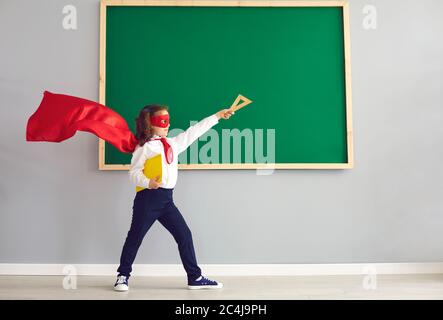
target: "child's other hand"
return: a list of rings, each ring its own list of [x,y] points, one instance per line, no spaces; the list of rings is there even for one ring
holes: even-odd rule
[[[154,179],[150,179],[149,184],[149,189],[158,189],[160,187],[161,181],[158,180],[160,180],[160,176],[158,176]]]
[[[229,109],[223,109],[216,113],[216,114],[218,118],[218,119],[222,118],[226,120],[230,118],[235,112],[234,112]]]

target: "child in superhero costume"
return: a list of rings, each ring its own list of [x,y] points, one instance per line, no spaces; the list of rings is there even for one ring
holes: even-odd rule
[[[77,130],[90,132],[110,143],[122,152],[132,153],[131,166],[129,173],[130,179],[135,185],[144,188],[136,193],[134,200],[132,221],[122,250],[117,278],[113,288],[117,291],[125,291],[129,289],[128,282],[132,269],[132,265],[143,239],[150,227],[157,220],[172,234],[178,245],[179,253],[185,270],[189,289],[214,289],[223,287],[222,283],[209,279],[203,275],[197,263],[194,250],[191,231],[173,200],[173,191],[178,177],[178,155],[223,118],[228,120],[234,112],[228,109],[223,109],[199,122],[173,138],[166,137],[170,125],[168,107],[158,105],[149,105],[141,109],[137,121],[137,134],[133,135],[124,119],[110,108],[92,101],[76,97],[46,91],[38,109],[28,120],[26,135],[26,141],[38,141],[61,142],[73,136]],[[144,164],[146,160],[159,154],[162,154],[162,179],[148,179],[143,172]]]

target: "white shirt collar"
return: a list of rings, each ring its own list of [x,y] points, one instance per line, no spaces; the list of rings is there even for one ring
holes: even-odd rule
[[[150,138],[153,139],[161,138],[162,137],[158,135],[154,135]]]

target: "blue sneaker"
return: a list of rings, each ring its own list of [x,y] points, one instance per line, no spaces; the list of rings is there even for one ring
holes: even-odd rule
[[[114,290],[117,291],[122,292],[127,291],[129,290],[128,279],[127,277],[123,275],[119,275],[117,278],[117,280],[114,286]]]
[[[214,281],[202,276],[201,276],[195,280],[191,281],[188,281],[188,289],[194,290],[199,289],[218,289],[223,287],[223,284],[220,282]]]

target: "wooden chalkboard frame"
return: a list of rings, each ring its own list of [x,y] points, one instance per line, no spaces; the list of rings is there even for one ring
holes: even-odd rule
[[[334,1],[157,1],[147,0],[143,1],[125,0],[101,0],[100,5],[100,51],[99,74],[99,103],[105,104],[105,99],[106,34],[106,11],[108,6],[193,6],[234,7],[342,7],[343,13],[344,46],[345,86],[347,146],[347,163],[280,163],[270,164],[268,163],[258,164],[179,164],[178,169],[263,169],[267,170],[280,169],[348,169],[353,168],[352,102],[351,79],[350,33],[349,28],[349,5],[348,0]],[[130,165],[105,164],[105,141],[99,138],[99,170],[129,170]]]

